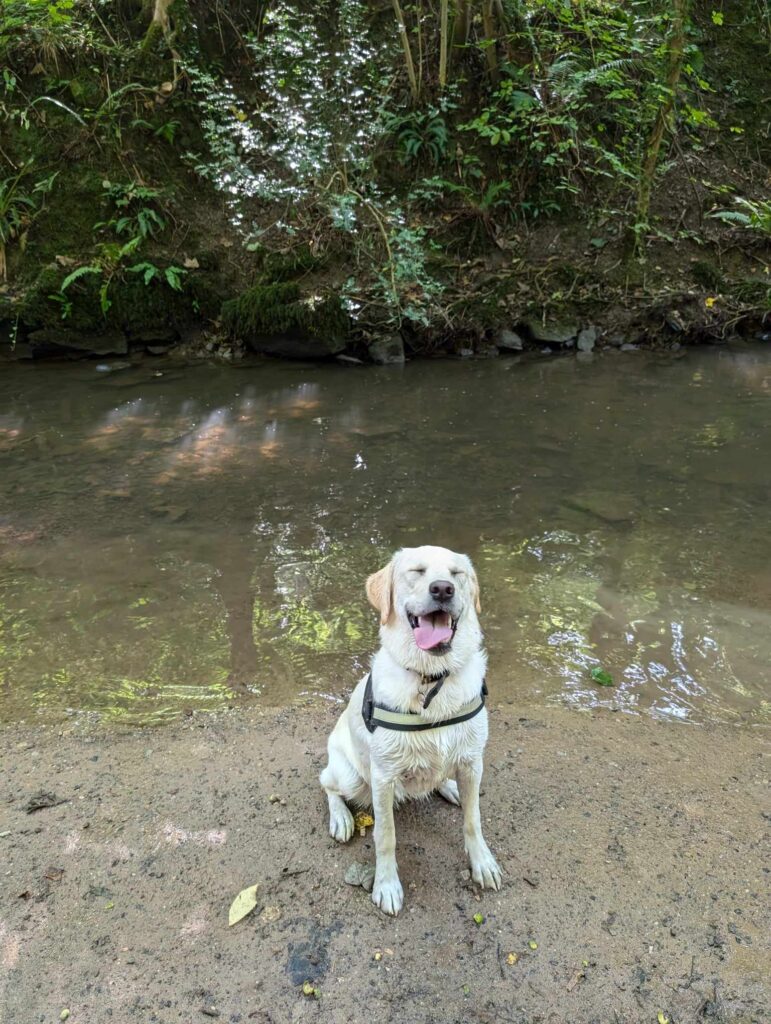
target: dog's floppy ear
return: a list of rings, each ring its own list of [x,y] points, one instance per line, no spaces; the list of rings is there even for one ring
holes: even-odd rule
[[[481,612],[480,589],[476,572],[471,562],[467,558],[468,564],[468,575],[471,587],[471,592],[477,614]]]
[[[366,593],[369,601],[380,613],[380,620],[382,625],[386,624],[390,616],[392,608],[393,572],[393,562],[389,562],[384,568],[373,574],[366,580]]]

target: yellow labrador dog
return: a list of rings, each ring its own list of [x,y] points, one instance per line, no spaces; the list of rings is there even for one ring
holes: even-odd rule
[[[501,872],[481,833],[479,791],[488,726],[484,682],[486,660],[477,613],[480,609],[478,581],[469,558],[440,547],[424,546],[397,551],[389,564],[366,580],[367,597],[380,614],[381,645],[372,662],[372,672],[359,682],[328,741],[328,764],[319,779],[328,796],[331,836],[342,843],[350,840],[354,829],[353,816],[346,803],[374,808],[376,867],[372,899],[386,913],[397,915],[404,901],[395,854],[394,804],[411,797],[425,797],[435,791],[463,808],[465,845],[474,881],[484,888],[500,889]]]

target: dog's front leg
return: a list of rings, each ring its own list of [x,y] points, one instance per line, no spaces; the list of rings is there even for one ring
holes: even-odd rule
[[[482,834],[479,801],[479,793],[482,774],[482,760],[457,765],[457,780],[464,817],[464,837],[465,849],[469,858],[473,880],[483,888],[500,889],[501,883],[501,870],[485,841]]]
[[[373,770],[371,782],[373,806],[375,822],[374,833],[376,852],[376,867],[372,898],[373,902],[385,912],[395,916],[403,905],[403,889],[399,879],[395,851],[396,842],[393,810],[394,798],[394,781],[381,777]]]

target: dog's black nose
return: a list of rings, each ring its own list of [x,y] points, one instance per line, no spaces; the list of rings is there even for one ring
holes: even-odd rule
[[[452,582],[445,580],[434,580],[429,587],[429,592],[432,597],[440,602],[447,601],[454,596],[455,588]]]

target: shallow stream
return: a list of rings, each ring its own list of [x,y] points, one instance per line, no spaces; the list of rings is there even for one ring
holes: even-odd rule
[[[376,620],[364,597],[363,582],[398,546],[437,542],[469,553],[479,569],[493,700],[606,707],[692,722],[717,720],[751,724],[769,720],[771,670],[771,348],[689,350],[671,355],[615,353],[588,359],[496,360],[468,363],[440,360],[384,369],[270,363],[240,367],[180,367],[158,360],[141,364],[5,365],[0,370],[0,712],[1,720],[99,716],[103,721],[154,722],[234,701],[276,703],[343,698],[363,670],[376,643]],[[616,685],[599,687],[590,674],[600,666]]]

